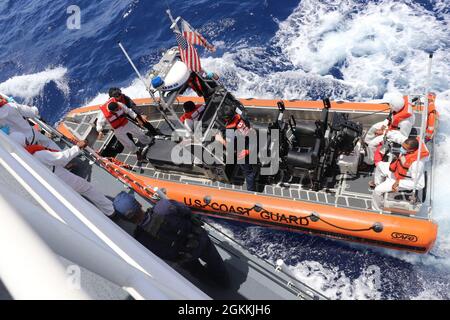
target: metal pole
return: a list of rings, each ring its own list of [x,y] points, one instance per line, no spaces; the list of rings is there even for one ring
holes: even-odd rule
[[[186,129],[189,134],[192,134],[192,130],[187,126],[182,123],[178,118],[175,112],[170,108],[169,108],[164,100],[161,91],[160,94],[160,98],[158,101],[156,98],[153,91],[151,89],[149,85],[148,87],[144,79],[131,59],[129,55],[124,47],[121,43],[122,42],[118,42],[118,44],[124,54],[136,73],[141,81],[142,81],[147,91],[151,96],[154,102],[161,106],[166,110],[169,110],[172,115],[173,116],[177,119],[179,124],[185,129]],[[160,110],[160,111],[162,115],[166,121],[172,128],[174,130],[176,129],[166,116],[165,113]]]
[[[151,93],[150,85],[149,87],[141,74],[130,57],[128,53],[123,46],[121,42],[118,42],[118,44],[122,51],[126,57],[128,61],[133,68],[137,75],[144,85],[147,91],[149,91],[150,94],[155,101],[157,101],[156,100],[152,91]]]
[[[414,183],[413,195],[415,195],[417,189],[417,185],[419,178],[419,165],[422,148],[422,144],[425,143],[425,135],[429,105],[428,95],[430,91],[431,83],[431,74],[433,54],[434,53],[430,53],[429,57],[427,73],[427,81],[426,88],[424,109],[422,111],[422,117],[420,137],[419,146],[418,150],[417,163],[415,175],[416,175]]]

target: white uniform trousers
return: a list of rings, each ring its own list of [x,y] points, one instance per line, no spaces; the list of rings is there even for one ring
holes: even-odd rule
[[[381,211],[381,206],[383,202],[384,198],[384,193],[392,191],[392,187],[396,181],[395,174],[389,170],[390,162],[380,162],[377,166],[375,170],[375,182],[376,186],[373,192],[372,201],[372,209],[377,211]]]
[[[133,137],[138,139],[138,141],[145,145],[149,144],[151,142],[151,138],[147,136],[145,131],[129,121],[126,125],[118,128],[114,130],[115,136],[128,152],[135,153],[138,151],[138,147],[134,143],[127,135],[129,132]]]
[[[78,193],[86,198],[90,201],[101,211],[108,216],[112,216],[114,212],[114,208],[111,200],[110,200],[104,195],[95,189],[93,185],[84,179],[76,175],[64,168],[57,166],[55,168],[55,174],[68,185]]]

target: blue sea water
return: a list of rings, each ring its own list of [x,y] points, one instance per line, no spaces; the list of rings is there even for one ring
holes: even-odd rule
[[[448,171],[450,121],[450,36],[449,32],[450,12],[448,0],[371,0],[367,1],[349,0],[224,0],[161,1],[143,0],[0,0],[0,31],[0,91],[13,96],[18,100],[38,106],[44,118],[55,123],[69,110],[93,101],[101,101],[110,86],[119,86],[134,97],[147,97],[116,43],[121,40],[141,71],[148,71],[159,59],[162,52],[176,44],[165,11],[169,5],[174,15],[181,15],[208,38],[218,49],[215,53],[201,52],[203,66],[220,74],[227,87],[239,97],[318,99],[323,98],[368,100],[381,98],[385,92],[396,88],[406,93],[423,92],[426,85],[426,57],[429,52],[435,53],[431,86],[438,95],[443,121],[439,138],[439,158],[438,179]],[[309,236],[226,222],[215,222],[215,225],[257,254],[271,261],[282,258],[296,276],[335,299],[450,299],[450,248],[449,183],[441,178],[435,196],[435,218],[440,224],[438,240],[433,250],[427,256],[367,247]],[[81,29],[67,29],[67,7],[77,5],[81,10]]]

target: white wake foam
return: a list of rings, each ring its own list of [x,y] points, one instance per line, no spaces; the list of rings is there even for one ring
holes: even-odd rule
[[[0,91],[16,98],[21,98],[26,102],[30,102],[34,98],[41,95],[43,92],[45,85],[53,81],[56,85],[63,93],[66,97],[70,92],[69,86],[66,77],[67,69],[63,67],[58,67],[54,68],[49,68],[41,72],[32,74],[15,76],[0,84]]]

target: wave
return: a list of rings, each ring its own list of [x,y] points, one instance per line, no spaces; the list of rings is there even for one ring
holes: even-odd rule
[[[54,82],[59,90],[67,97],[70,93],[70,89],[66,75],[68,70],[63,67],[57,67],[55,68],[48,68],[41,72],[31,74],[15,76],[0,84],[0,92],[7,94],[16,98],[22,98],[27,103],[31,103],[33,99],[42,95],[47,84]]]

